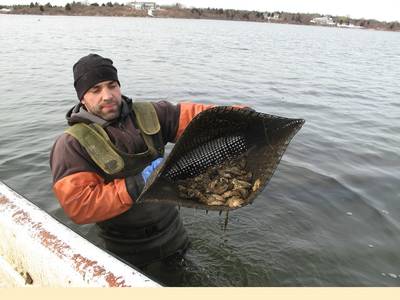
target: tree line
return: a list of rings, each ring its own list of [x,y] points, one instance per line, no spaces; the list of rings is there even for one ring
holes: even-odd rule
[[[321,14],[292,13],[280,11],[264,11],[266,12],[215,8],[186,8],[178,2],[174,4],[162,6],[152,14],[156,17],[181,18],[208,19],[234,20],[260,22],[283,23],[287,24],[312,25],[310,21],[314,18],[321,17]],[[86,4],[81,2],[72,1],[64,6],[54,6],[49,2],[43,5],[36,2],[32,2],[28,5],[16,5],[10,6],[0,5],[0,8],[13,8],[12,13],[19,14],[41,14],[94,15],[121,16],[147,16],[146,11],[136,10],[129,6],[122,3],[114,2],[107,2]],[[337,24],[351,24],[371,29],[396,31],[400,31],[400,22],[384,22],[371,19],[355,19],[345,16],[332,16],[332,20]]]

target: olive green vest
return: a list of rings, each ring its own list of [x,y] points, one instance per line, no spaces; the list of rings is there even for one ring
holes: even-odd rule
[[[144,152],[133,154],[126,153],[120,150],[112,143],[105,130],[98,124],[93,123],[89,124],[81,123],[74,124],[65,131],[76,139],[87,152],[93,161],[107,174],[113,177],[118,175],[129,174],[138,174],[152,161],[158,157],[164,156],[164,145],[162,140],[160,124],[154,106],[148,102],[133,102],[132,108],[136,117],[135,124],[139,129],[142,137],[148,149]]]

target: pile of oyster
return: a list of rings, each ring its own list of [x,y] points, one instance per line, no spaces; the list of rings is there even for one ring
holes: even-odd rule
[[[246,157],[243,155],[239,157],[230,159],[219,165],[213,166],[209,168],[204,172],[198,176],[177,181],[177,185],[179,193],[179,197],[187,199],[195,200],[201,203],[212,206],[227,206],[231,208],[239,207],[246,203],[249,195],[252,191],[256,191],[260,186],[259,178],[252,183],[253,175],[251,172],[246,170]]]

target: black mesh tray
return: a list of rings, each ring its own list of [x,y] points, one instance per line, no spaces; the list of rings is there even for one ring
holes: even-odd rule
[[[253,202],[259,193],[265,188],[272,176],[283,154],[291,140],[305,122],[303,119],[291,119],[262,113],[247,109],[239,109],[230,107],[220,106],[202,112],[193,119],[175,145],[170,154],[149,179],[137,202],[169,202],[180,206],[210,210],[229,210],[238,209],[225,206],[210,206],[191,199],[186,199],[178,197],[177,181],[198,175],[211,166],[220,164],[226,160],[244,154],[247,158],[247,169],[253,173],[253,183],[258,179],[261,186],[255,191],[251,191],[244,206]]]

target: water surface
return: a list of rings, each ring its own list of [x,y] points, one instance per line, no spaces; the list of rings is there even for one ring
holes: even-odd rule
[[[263,112],[293,118],[304,118],[307,122],[290,145],[269,185],[254,203],[231,213],[227,230],[223,231],[224,215],[192,209],[181,209],[185,225],[193,241],[184,266],[176,270],[168,280],[161,278],[154,269],[150,275],[167,284],[183,286],[400,286],[400,103],[399,79],[400,75],[400,37],[398,33],[318,27],[223,21],[134,18],[0,15],[0,90],[3,96],[0,102],[0,179],[21,194],[95,243],[96,239],[91,226],[76,226],[66,218],[52,192],[50,171],[48,162],[50,150],[55,139],[66,127],[65,112],[78,101],[73,88],[72,66],[80,57],[94,52],[113,59],[118,69],[123,92],[134,99],[180,101],[184,100],[222,105],[245,104]]]

